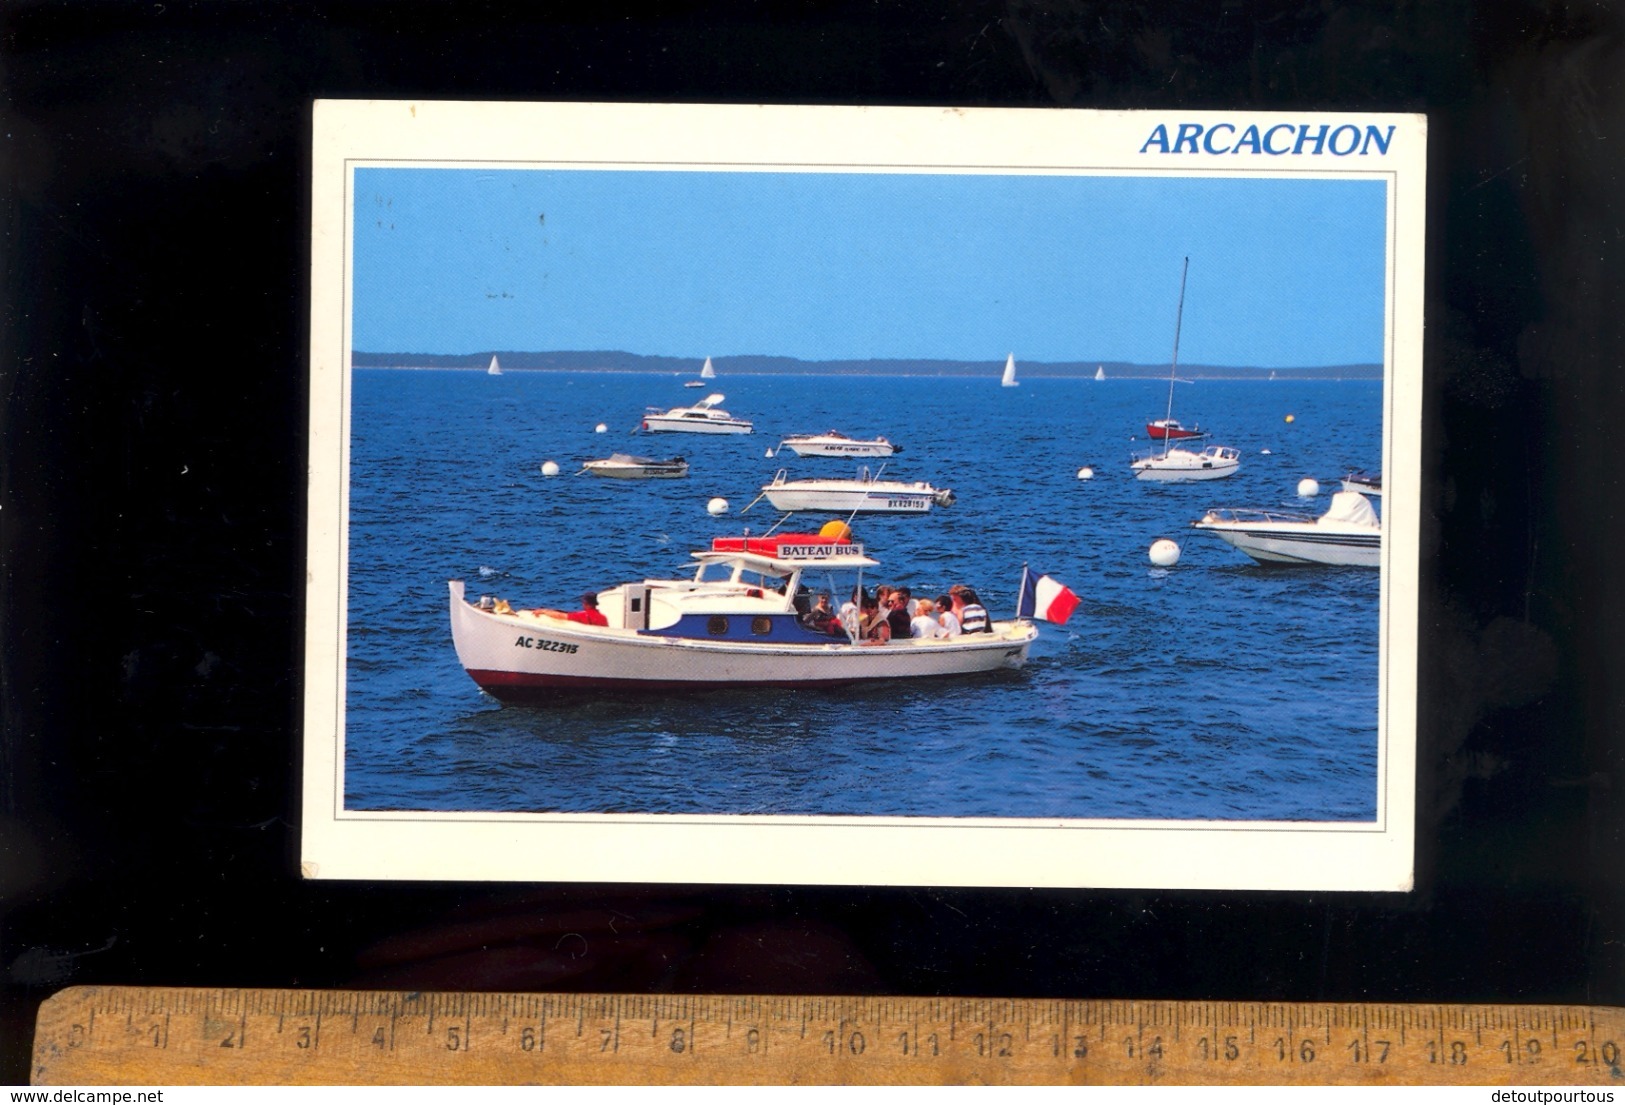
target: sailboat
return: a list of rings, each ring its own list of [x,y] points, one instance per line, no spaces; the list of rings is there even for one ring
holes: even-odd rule
[[[710,357],[707,357],[700,372],[698,379],[688,381],[683,385],[688,388],[701,388],[707,386],[705,381],[715,379],[716,375]]]
[[[1188,256],[1184,260],[1170,375],[1166,419],[1148,425],[1148,431],[1154,426],[1161,427],[1162,450],[1134,457],[1131,466],[1136,479],[1163,482],[1180,482],[1221,478],[1233,475],[1239,468],[1239,450],[1230,447],[1213,445],[1198,451],[1171,445],[1179,435],[1196,436],[1200,431],[1181,427],[1172,417],[1174,388],[1177,381],[1177,364],[1188,264]]]
[[[1002,387],[1018,387],[1019,383],[1016,378],[1016,367],[1013,352],[1008,355],[1001,381]]]
[[[1102,381],[1106,379],[1106,376],[1104,372],[1103,365],[1098,365],[1096,374],[1094,376],[1094,380],[1098,381]]]
[[[503,374],[499,364],[497,356],[493,355],[487,370],[487,374],[491,376],[499,376]]]

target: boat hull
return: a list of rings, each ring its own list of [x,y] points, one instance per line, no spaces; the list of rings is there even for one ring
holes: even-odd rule
[[[582,469],[589,474],[597,477],[622,480],[669,479],[685,478],[688,474],[687,467],[654,469],[631,466],[596,466],[589,464]]]
[[[1163,465],[1153,460],[1136,462],[1133,467],[1136,479],[1154,482],[1185,482],[1210,480],[1228,477],[1239,469],[1239,462],[1216,462],[1203,466],[1179,465]]]
[[[996,623],[995,633],[969,635],[949,641],[903,641],[882,645],[854,645],[846,642],[766,645],[657,636],[631,630],[591,627],[555,619],[534,619],[483,611],[465,601],[463,581],[450,581],[452,634],[459,660],[476,684],[503,702],[536,701],[567,694],[774,686],[836,686],[860,682],[969,675],[1022,666],[1038,630],[1027,622]]]
[[[749,434],[753,432],[753,425],[747,422],[674,418],[665,418],[654,414],[644,418],[642,428],[647,432],[674,432],[704,434]]]
[[[1193,523],[1194,527],[1213,534],[1257,561],[1264,564],[1380,567],[1380,534],[1374,532],[1360,533],[1329,532],[1311,523],[1295,528],[1284,526],[1248,526],[1238,523]]]
[[[923,514],[929,512],[935,501],[932,493],[924,491],[848,490],[789,489],[770,487],[763,491],[774,508],[783,511],[827,511],[839,513],[870,513]]]
[[[895,447],[888,443],[853,441],[847,442],[810,443],[786,441],[783,446],[799,456],[855,457],[864,458],[883,458],[893,456],[896,451]]]

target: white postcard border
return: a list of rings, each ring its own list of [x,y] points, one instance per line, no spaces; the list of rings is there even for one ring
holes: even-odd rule
[[[1420,527],[1420,452],[1426,121],[1422,116],[1351,113],[1097,112],[1059,110],[317,101],[313,122],[310,451],[301,867],[312,878],[1399,891],[1410,888],[1414,867]],[[345,583],[347,552],[352,207],[349,186],[358,163],[681,169],[724,171],[1053,173],[1127,176],[1384,177],[1389,181],[1383,523],[1376,821],[1352,823],[542,814],[382,813],[343,810]],[[1347,126],[1392,135],[1382,150],[1328,150],[1325,137]],[[1251,125],[1254,148],[1233,149]]]

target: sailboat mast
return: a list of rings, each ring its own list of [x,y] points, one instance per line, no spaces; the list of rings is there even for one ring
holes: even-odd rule
[[[1171,421],[1172,402],[1174,394],[1182,321],[1183,301],[1185,296],[1189,259],[1186,255],[1183,263],[1181,281],[1181,286],[1176,315],[1176,325],[1171,362],[1170,379],[1164,428],[1164,457],[1169,450],[1171,438],[1170,428],[1167,423]]]

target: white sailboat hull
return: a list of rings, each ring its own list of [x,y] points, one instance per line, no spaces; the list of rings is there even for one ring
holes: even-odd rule
[[[843,641],[809,644],[714,641],[653,635],[630,629],[593,627],[560,620],[483,611],[465,601],[463,580],[449,583],[452,636],[459,661],[481,689],[504,701],[535,700],[570,691],[654,691],[727,687],[840,685],[862,681],[956,676],[1022,666],[1038,630],[1029,622],[997,622],[991,634],[972,634],[949,640],[908,640],[879,645],[856,645]]]
[[[1211,448],[1200,453],[1177,448],[1171,448],[1162,453],[1148,455],[1135,459],[1131,465],[1135,479],[1156,482],[1185,482],[1211,480],[1228,477],[1239,470],[1239,452],[1229,448]]]

